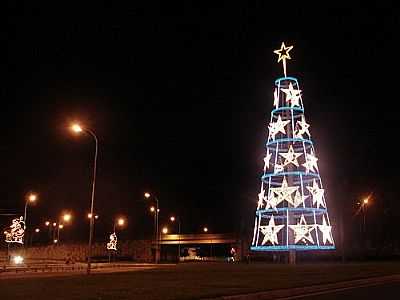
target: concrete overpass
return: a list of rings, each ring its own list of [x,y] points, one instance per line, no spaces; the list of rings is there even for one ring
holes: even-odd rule
[[[240,239],[234,234],[176,234],[164,234],[161,236],[160,243],[162,245],[176,245],[181,244],[179,245],[198,244],[236,244],[240,243]]]

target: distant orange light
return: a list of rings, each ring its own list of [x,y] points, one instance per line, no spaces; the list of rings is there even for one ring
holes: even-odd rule
[[[45,223],[46,226],[49,226],[50,224],[49,220],[48,222],[47,220]]]
[[[35,230],[36,233],[39,233],[40,231],[39,227],[38,229],[37,227]]]
[[[54,226],[52,227],[54,227],[58,224],[54,222],[52,225]]]
[[[151,212],[154,212],[155,211],[155,207],[153,206],[151,206],[150,209]]]
[[[78,124],[74,124],[71,126],[71,130],[77,133],[79,133],[83,131],[80,125]]]
[[[363,201],[364,204],[368,204],[369,200],[368,198],[365,198]]]
[[[122,218],[119,218],[117,222],[117,223],[119,226],[123,226],[125,222],[126,221]]]
[[[147,192],[143,195],[147,198],[150,198],[151,194],[150,196],[150,193]]]
[[[163,234],[167,234],[168,232],[168,228],[166,227],[165,226],[162,230]]]
[[[208,228],[206,227],[204,227],[203,230],[204,232],[208,232]]]
[[[63,215],[63,219],[65,222],[69,222],[71,220],[72,216],[72,215],[68,213]]]
[[[35,202],[37,199],[37,195],[33,193],[31,193],[30,195],[29,193],[28,200],[30,202]]]
[[[170,221],[174,222],[175,221],[175,217],[173,216],[171,216],[170,219]]]
[[[61,229],[63,229],[64,225],[62,224],[61,223],[58,227]]]

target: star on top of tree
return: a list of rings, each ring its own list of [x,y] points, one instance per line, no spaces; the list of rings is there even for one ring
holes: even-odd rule
[[[319,188],[318,184],[317,183],[315,178],[313,181],[313,186],[307,186],[307,188],[310,192],[312,195],[313,200],[313,204],[316,204],[318,209],[321,206],[325,208],[326,208],[323,197],[324,195],[324,189]]]
[[[278,64],[281,60],[283,64],[284,73],[285,77],[287,76],[286,73],[286,59],[291,59],[290,54],[289,56],[289,51],[292,50],[293,46],[290,46],[286,47],[284,43],[283,41],[280,49],[274,50],[274,53],[278,55]]]
[[[294,232],[295,243],[299,243],[297,242],[302,241],[305,243],[308,241],[313,244],[314,242],[313,238],[311,234],[312,231],[315,230],[315,225],[308,225],[306,222],[304,215],[302,213],[301,217],[300,222],[295,225],[289,225],[289,228],[293,230]]]
[[[295,153],[292,145],[290,145],[289,148],[288,152],[280,153],[278,154],[285,158],[285,160],[283,166],[285,166],[291,163],[298,167],[299,165],[297,158],[302,155],[304,154],[302,153]]]
[[[289,83],[289,88],[281,88],[281,89],[286,95],[286,102],[289,102],[290,100],[291,106],[291,107],[298,106],[300,106],[299,102],[301,94],[301,90],[295,89],[293,87],[292,83]]]
[[[327,225],[327,223],[324,215],[323,217],[323,221],[322,225],[318,225],[319,230],[322,232],[323,236],[323,243],[326,244],[326,242],[333,244],[333,239],[331,230],[332,226]]]
[[[279,244],[278,238],[277,235],[281,229],[285,227],[285,225],[275,225],[274,216],[272,215],[267,226],[260,226],[260,229],[264,236],[264,238],[262,242],[262,245],[266,244],[268,241],[272,243],[272,245]]]

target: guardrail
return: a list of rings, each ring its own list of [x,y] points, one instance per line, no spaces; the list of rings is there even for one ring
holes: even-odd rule
[[[42,265],[38,265],[20,266],[16,267],[3,265],[0,269],[0,273],[11,272],[15,273],[36,272],[63,272],[82,271],[86,270],[87,266],[86,264],[60,265],[62,264],[44,264]],[[141,267],[144,265],[138,264],[116,264],[112,263],[110,264],[107,263],[99,265],[92,264],[92,269],[112,268],[131,267]]]

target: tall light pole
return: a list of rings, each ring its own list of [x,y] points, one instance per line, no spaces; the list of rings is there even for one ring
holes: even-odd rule
[[[368,197],[364,199],[362,203],[363,219],[363,226],[364,236],[366,233],[366,216],[367,206],[369,201],[369,197]]]
[[[177,221],[178,225],[178,262],[180,262],[180,254],[181,256],[180,248],[181,232],[181,222],[180,217],[176,218],[175,216],[171,216],[170,219],[171,222],[173,222]]]
[[[73,216],[69,213],[66,213],[61,216],[60,216],[58,224],[58,226],[57,223],[52,223],[54,224],[52,225],[56,224],[57,228],[57,238],[55,238],[53,239],[53,243],[58,243],[60,240],[60,229],[63,229],[65,224],[69,223],[71,221],[72,217]],[[58,242],[55,242],[56,241]]]
[[[157,197],[155,195],[154,198],[156,202],[156,207],[150,210],[153,211],[154,211],[155,215],[155,243],[156,247],[155,256],[155,262],[158,263],[159,261],[159,219],[159,210],[160,212],[159,205],[159,201]],[[149,199],[151,197],[150,193],[147,192],[144,194],[145,198]]]
[[[38,198],[37,194],[33,193],[29,193],[31,194],[28,194],[25,201],[24,216],[24,221],[26,225],[27,211],[27,207],[29,203],[34,203],[36,202]]]
[[[95,153],[94,157],[93,176],[92,189],[91,198],[90,213],[93,217],[94,203],[95,190],[96,178],[97,165],[98,145],[98,139],[94,132],[87,128],[83,128],[78,124],[73,124],[71,127],[72,130],[77,133],[85,132],[92,136],[94,138],[95,142]],[[87,270],[87,274],[90,274],[91,268],[91,262],[92,242],[93,236],[94,218],[90,218],[89,240],[88,247]]]

